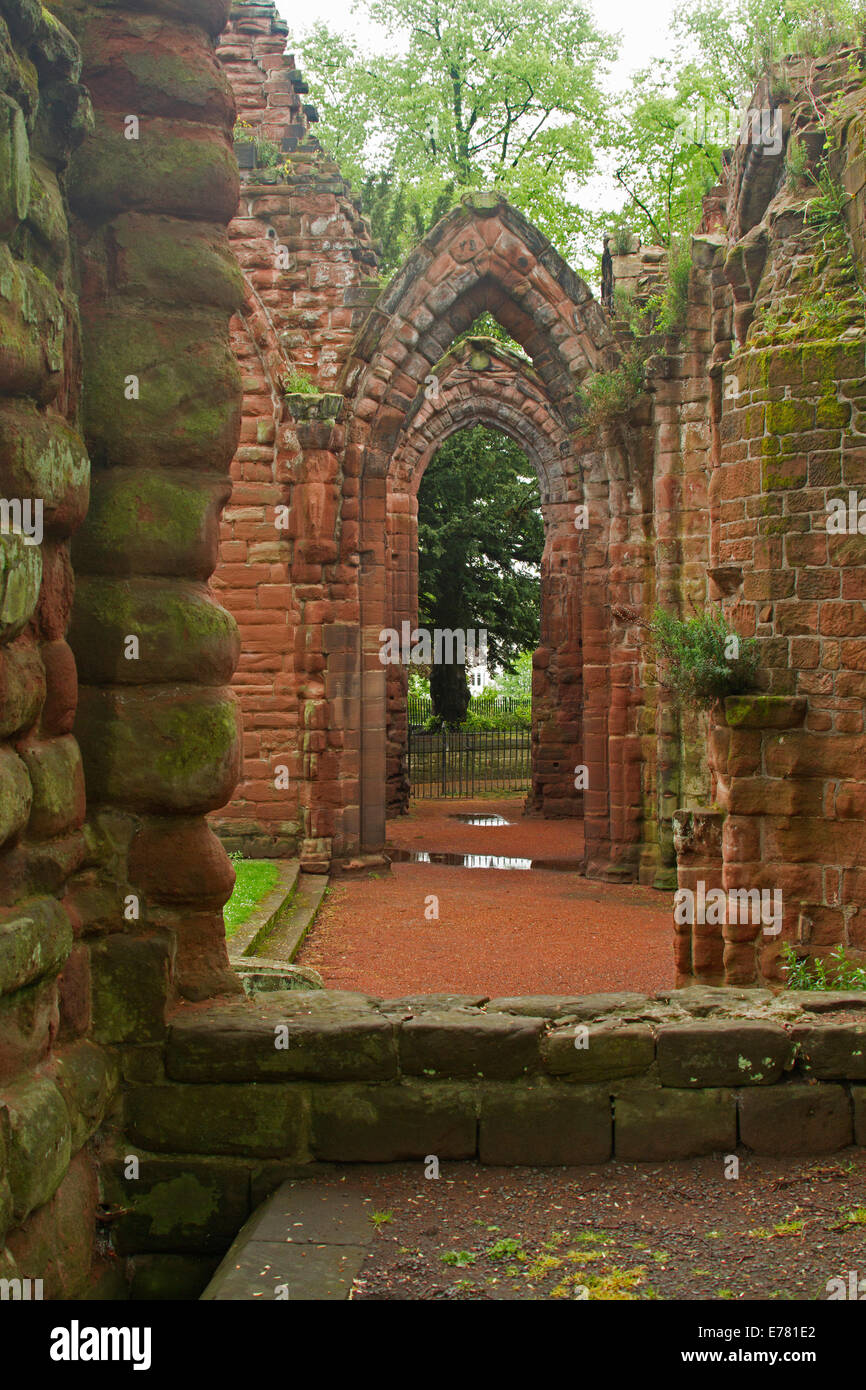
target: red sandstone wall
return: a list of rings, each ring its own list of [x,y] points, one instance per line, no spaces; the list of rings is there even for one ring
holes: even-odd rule
[[[232,325],[232,345],[242,371],[244,399],[240,444],[232,463],[232,495],[222,516],[219,563],[212,584],[214,595],[232,611],[241,633],[241,654],[234,682],[244,719],[242,776],[230,803],[211,819],[227,845],[260,855],[329,856],[333,835],[343,835],[334,811],[353,799],[346,786],[339,795],[327,789],[327,769],[338,730],[325,734],[329,722],[344,727],[345,712],[323,721],[320,703],[342,688],[340,671],[329,695],[317,679],[324,661],[321,622],[351,622],[356,571],[339,572],[338,528],[350,548],[354,503],[341,483],[337,458],[331,451],[335,401],[310,409],[317,396],[291,395],[298,373],[305,391],[332,392],[364,312],[378,286],[370,279],[376,264],[367,228],[346,184],[309,131],[317,113],[303,98],[308,90],[285,47],[286,27],[271,4],[238,5],[218,45],[218,56],[234,92],[240,119],[280,147],[286,167],[243,172],[240,206],[230,228],[232,246],[244,276],[245,302]],[[331,665],[345,665],[344,655],[333,654]]]
[[[97,1194],[96,1167],[89,1140],[103,1114],[111,1087],[109,1062],[84,1039],[92,1021],[88,953],[67,884],[86,856],[84,776],[80,749],[72,731],[77,699],[76,669],[67,638],[73,584],[69,541],[88,508],[89,462],[80,427],[81,363],[65,201],[65,168],[72,145],[83,133],[89,107],[79,83],[80,58],[73,37],[41,11],[3,2],[0,11],[0,499],[26,507],[22,514],[0,517],[0,1278],[42,1279],[46,1298],[76,1297],[91,1275]],[[91,1117],[82,1115],[81,1094],[73,1079],[87,1068],[93,1081]]]
[[[716,801],[726,813],[721,843],[721,882],[725,889],[759,887],[784,893],[784,932],[716,932],[725,949],[685,971],[704,979],[740,983],[782,980],[780,953],[785,944],[822,955],[840,943],[857,955],[866,948],[866,829],[866,784],[863,770],[866,676],[866,536],[827,534],[828,501],[862,493],[866,477],[866,432],[863,428],[864,322],[862,295],[844,264],[845,236],[825,241],[805,212],[816,185],[785,178],[784,153],[762,155],[745,143],[737,151],[729,187],[725,236],[708,239],[707,281],[712,291],[714,384],[711,403],[710,596],[720,599],[740,633],[759,639],[763,686],[775,698],[736,704],[713,732],[710,750]],[[820,107],[832,105],[844,137],[830,167],[850,195],[850,224],[861,247],[864,178],[862,91],[846,56],[810,63],[808,79]],[[823,139],[812,100],[802,91],[807,72],[794,62],[787,75],[796,97],[781,113],[786,133],[795,130],[817,160]],[[757,106],[772,100],[764,83],[754,97]]]

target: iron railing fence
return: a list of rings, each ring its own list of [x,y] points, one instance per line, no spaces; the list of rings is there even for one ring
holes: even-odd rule
[[[410,727],[408,747],[408,770],[412,796],[418,798],[470,798],[482,792],[529,789],[531,780],[531,734],[527,728],[489,731],[442,731],[428,732]]]

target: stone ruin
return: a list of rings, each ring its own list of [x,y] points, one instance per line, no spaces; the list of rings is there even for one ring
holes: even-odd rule
[[[49,1296],[190,1294],[256,1202],[285,1176],[321,1161],[474,1155],[491,1162],[569,1162],[687,1156],[740,1142],[760,1152],[813,1152],[866,1138],[862,1025],[756,987],[781,984],[780,948],[866,950],[866,538],[855,508],[866,492],[863,275],[866,262],[866,98],[850,54],[788,69],[784,99],[765,81],[757,95],[817,159],[828,98],[844,119],[832,170],[844,189],[856,277],[837,246],[817,246],[805,188],[791,185],[782,152],[741,142],[693,240],[685,329],[654,342],[643,395],[619,417],[590,429],[578,392],[594,373],[615,370],[626,350],[623,329],[531,224],[497,195],[471,194],[435,227],[383,289],[368,223],[313,131],[317,119],[272,3],[216,0],[0,0],[0,491],[6,505],[0,556],[0,1275],[45,1276]],[[537,468],[545,523],[540,646],[534,657],[532,811],[584,820],[587,875],[658,886],[782,889],[785,912],[777,937],[752,924],[678,926],[674,949],[681,993],[666,999],[373,1001],[326,992],[247,1002],[227,959],[221,910],[233,882],[225,845],[323,870],[383,852],[386,815],[407,805],[405,675],[378,662],[379,631],[416,617],[417,489],[427,461],[452,432],[479,420],[513,437]],[[760,647],[763,693],[729,699],[711,721],[673,705],[647,658],[643,629],[656,604],[683,614],[711,599]],[[231,142],[235,117],[278,149],[285,167],[239,168]],[[611,257],[612,288],[651,279],[659,260],[640,249]],[[486,310],[524,352],[485,339],[454,343]],[[587,1018],[601,1043],[588,1065],[566,1033]],[[854,497],[854,527],[828,533],[828,502]],[[276,1055],[267,1040],[288,1016],[300,1046]],[[96,1231],[99,1202],[124,1212],[109,1241]],[[124,1180],[128,1154],[140,1156],[140,1181]],[[36,498],[44,504],[39,532],[25,526]]]

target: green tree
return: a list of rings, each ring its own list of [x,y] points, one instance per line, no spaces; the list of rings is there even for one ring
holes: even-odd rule
[[[383,33],[385,52],[369,53],[319,23],[298,38],[305,76],[322,112],[321,138],[357,189],[364,191],[375,233],[383,243],[387,270],[399,263],[417,239],[463,192],[496,186],[567,255],[575,249],[582,223],[573,192],[592,172],[606,122],[606,101],[600,83],[616,42],[596,27],[589,9],[578,0],[367,0],[364,11]]]
[[[640,234],[644,240],[670,245],[687,238],[701,220],[701,198],[722,175],[724,150],[736,141],[741,117],[758,77],[787,53],[818,55],[839,44],[857,39],[863,28],[863,0],[825,0],[817,7],[812,0],[689,0],[675,11],[672,23],[672,56],[634,74],[622,100],[607,159],[614,180],[625,192],[628,200],[612,224]]]
[[[532,661],[533,653],[525,650],[515,661],[512,670],[499,673],[493,684],[486,693],[512,697],[522,697],[531,695],[532,677]]]
[[[672,26],[677,56],[690,53],[700,65],[704,78],[730,105],[738,107],[749,95],[758,77],[787,54],[820,55],[840,44],[862,40],[864,25],[864,0],[764,0],[688,0],[675,10]]]
[[[726,115],[727,104],[722,105],[718,87],[693,64],[682,66],[666,59],[634,74],[624,99],[616,125],[612,155],[614,180],[628,196],[622,212],[614,222],[640,235],[645,242],[669,246],[679,238],[690,235],[701,219],[701,198],[722,174],[722,150],[727,143],[717,121],[700,119],[705,113]]]
[[[487,665],[511,669],[522,653],[537,646],[539,635],[540,562],[544,540],[537,481],[522,449],[501,433],[478,426],[454,434],[443,444],[429,464],[419,488],[419,621],[427,629],[487,630]],[[439,663],[431,669],[430,688],[435,713],[454,726],[463,720],[470,698],[464,665]]]

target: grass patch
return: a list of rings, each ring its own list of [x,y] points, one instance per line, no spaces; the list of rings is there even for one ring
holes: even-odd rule
[[[237,858],[232,857],[236,875],[236,881],[231,897],[224,907],[224,918],[227,938],[231,937],[240,925],[246,922],[258,905],[276,885],[279,871],[277,865],[268,861]]]

